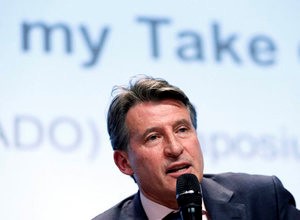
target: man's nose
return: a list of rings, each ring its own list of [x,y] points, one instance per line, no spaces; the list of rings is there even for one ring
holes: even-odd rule
[[[175,158],[182,154],[183,150],[184,149],[182,144],[174,134],[171,134],[167,136],[164,151],[165,155],[169,157],[173,157]]]

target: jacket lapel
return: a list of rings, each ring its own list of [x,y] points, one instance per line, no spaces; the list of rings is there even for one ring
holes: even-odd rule
[[[234,192],[222,186],[213,180],[204,177],[202,183],[201,182],[203,193],[203,198],[205,206],[208,212],[211,219],[214,220],[223,219],[221,220],[240,219],[246,219],[245,204],[239,203],[235,203],[230,201],[234,194]]]
[[[139,191],[134,195],[132,200],[130,199],[123,207],[119,217],[121,217],[118,219],[135,220],[143,220],[147,219],[146,213],[145,212],[143,208],[141,203]]]

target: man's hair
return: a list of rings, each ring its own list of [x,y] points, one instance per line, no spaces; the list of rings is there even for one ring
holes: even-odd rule
[[[111,143],[113,150],[120,150],[127,151],[129,143],[129,131],[127,127],[125,122],[127,113],[128,113],[129,109],[139,103],[153,101],[160,101],[168,99],[176,100],[181,102],[185,105],[189,112],[192,123],[195,129],[197,128],[197,117],[195,108],[181,89],[170,84],[166,80],[145,76],[142,78],[133,78],[131,79],[128,87],[119,86],[115,86],[112,93],[116,93],[109,107],[107,118],[107,127],[110,138]]]

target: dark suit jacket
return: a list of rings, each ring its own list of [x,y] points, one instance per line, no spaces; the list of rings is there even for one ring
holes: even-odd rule
[[[212,220],[225,220],[229,219],[258,220],[300,220],[300,211],[295,208],[295,201],[293,197],[283,186],[279,179],[274,176],[268,176],[231,173],[223,173],[225,174],[211,175],[205,175],[201,184],[202,186],[204,204]],[[147,217],[141,204],[139,193],[137,193],[122,201],[115,206],[94,218],[93,220],[145,220]]]

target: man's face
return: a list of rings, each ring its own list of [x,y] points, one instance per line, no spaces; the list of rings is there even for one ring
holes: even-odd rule
[[[146,197],[154,201],[171,208],[177,208],[176,195],[176,181],[177,177],[185,173],[191,173],[196,175],[200,181],[203,176],[203,158],[198,139],[195,129],[192,124],[189,112],[185,106],[180,102],[173,100],[165,100],[163,101],[139,103],[129,110],[126,117],[126,123],[130,136],[129,148],[127,153],[122,152],[128,166],[124,173],[134,176],[140,189]]]

